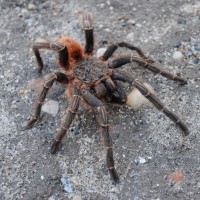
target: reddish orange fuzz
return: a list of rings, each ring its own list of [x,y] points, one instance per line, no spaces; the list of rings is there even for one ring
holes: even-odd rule
[[[60,43],[65,45],[67,47],[69,56],[69,61],[71,64],[80,60],[83,58],[83,50],[79,43],[77,42],[73,39],[69,37],[61,37],[59,40]]]

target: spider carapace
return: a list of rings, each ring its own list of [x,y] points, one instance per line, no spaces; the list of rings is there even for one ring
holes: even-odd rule
[[[188,135],[188,129],[186,126],[172,111],[168,110],[155,94],[150,91],[134,74],[118,68],[119,68],[128,63],[136,63],[140,66],[148,69],[156,74],[159,74],[169,79],[185,84],[187,83],[186,79],[179,74],[175,75],[172,74],[159,68],[152,59],[144,55],[143,51],[137,47],[125,42],[118,42],[109,46],[100,58],[93,57],[94,44],[93,27],[93,18],[92,14],[88,12],[84,12],[83,17],[83,26],[85,34],[85,46],[83,49],[80,44],[71,38],[67,37],[61,37],[58,41],[54,42],[48,40],[36,41],[33,45],[33,49],[38,65],[38,72],[41,73],[43,68],[43,62],[39,50],[42,49],[52,50],[58,52],[58,64],[61,69],[60,71],[50,74],[44,83],[43,88],[39,94],[36,102],[36,106],[31,118],[26,124],[26,128],[31,128],[39,120],[42,105],[49,90],[55,81],[67,86],[67,97],[69,102],[64,119],[54,140],[51,149],[51,153],[55,153],[57,151],[62,140],[70,126],[76,114],[79,107],[80,101],[84,101],[96,114],[96,121],[100,128],[100,133],[104,148],[105,148],[107,166],[110,173],[111,177],[114,182],[119,182],[119,177],[114,165],[112,141],[110,137],[108,115],[105,107],[106,103],[110,103],[125,104],[127,99],[127,95],[125,91],[124,85],[119,82],[127,82],[140,91],[157,109],[161,111],[174,122],[175,122],[182,131],[184,135]],[[132,54],[123,54],[115,55],[115,51],[121,47],[126,48],[135,52]]]

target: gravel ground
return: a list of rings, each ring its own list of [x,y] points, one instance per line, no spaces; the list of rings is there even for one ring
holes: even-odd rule
[[[20,1],[0,0],[0,18],[0,36],[1,40],[0,57],[1,74],[0,89],[1,106],[0,127],[0,164],[1,170],[0,199],[38,199],[59,200],[63,199],[82,200],[111,199],[116,200],[177,199],[200,200],[200,133],[200,113],[199,106],[200,80],[199,76],[200,64],[200,3],[196,0],[183,0],[171,1],[157,0],[97,1],[90,0],[82,1],[75,0],[43,1]],[[104,153],[99,142],[98,131],[92,113],[82,113],[82,126],[79,134],[74,134],[73,128],[64,140],[61,150],[55,155],[50,155],[50,148],[52,140],[63,116],[67,102],[63,88],[56,84],[46,99],[58,101],[60,108],[56,117],[43,113],[42,118],[38,124],[31,130],[23,130],[23,124],[29,116],[38,90],[29,88],[30,82],[38,77],[35,60],[31,48],[32,42],[37,38],[46,38],[54,40],[61,35],[69,35],[84,45],[84,36],[80,21],[81,13],[85,8],[91,9],[95,20],[95,33],[96,49],[106,46],[116,41],[126,41],[140,47],[151,57],[161,64],[163,68],[172,72],[180,72],[188,78],[188,85],[181,86],[174,82],[133,65],[125,66],[138,74],[138,76],[152,85],[160,98],[187,123],[191,135],[183,138],[180,130],[168,119],[153,107],[145,107],[137,111],[124,107],[114,109],[110,114],[110,119],[116,164],[121,180],[120,184],[114,185],[111,181],[105,163]],[[50,51],[42,55],[47,66],[42,74],[45,75],[56,70],[55,56]]]

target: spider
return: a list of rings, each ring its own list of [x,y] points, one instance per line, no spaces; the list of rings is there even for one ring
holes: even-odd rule
[[[93,24],[93,15],[89,12],[84,12],[82,17],[84,33],[85,33],[85,45],[83,49],[80,44],[70,37],[60,37],[58,41],[52,41],[46,40],[34,42],[32,47],[38,64],[38,72],[41,73],[43,69],[43,62],[39,50],[42,49],[52,50],[58,52],[58,66],[63,70],[49,74],[43,85],[42,89],[38,96],[36,103],[34,112],[29,120],[27,121],[26,128],[32,128],[39,119],[42,105],[48,92],[55,81],[56,81],[65,85],[67,89],[67,97],[70,103],[68,105],[64,119],[56,136],[51,147],[51,152],[52,154],[56,153],[62,140],[70,126],[78,110],[80,102],[82,101],[94,111],[96,115],[96,121],[100,128],[100,134],[106,154],[106,162],[111,178],[115,183],[119,182],[119,177],[114,164],[112,140],[110,135],[109,128],[108,114],[106,110],[106,103],[124,104],[126,103],[127,97],[124,87],[120,82],[126,82],[140,91],[157,109],[161,111],[176,124],[183,132],[184,137],[189,134],[188,128],[179,118],[176,114],[166,108],[156,95],[149,90],[134,74],[118,68],[119,68],[128,63],[136,63],[140,66],[148,69],[156,74],[159,74],[171,80],[177,81],[182,84],[186,84],[187,80],[179,74],[175,75],[163,70],[156,66],[154,61],[148,57],[137,47],[125,42],[118,42],[109,46],[102,56],[97,58],[93,56],[94,47]],[[121,47],[134,51],[134,53],[122,55],[122,54],[113,56],[116,50]]]

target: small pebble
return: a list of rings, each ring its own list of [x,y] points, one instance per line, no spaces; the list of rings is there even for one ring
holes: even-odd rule
[[[105,4],[103,3],[99,4],[97,4],[97,7],[101,8],[105,8]]]
[[[179,48],[181,46],[181,42],[177,42],[174,46],[174,48]]]
[[[132,10],[133,11],[135,12],[136,10],[137,12],[137,8],[135,7],[133,7]]]
[[[105,28],[106,33],[107,32],[111,32],[111,29],[109,28]]]
[[[68,178],[65,176],[64,175],[61,179],[62,185],[64,186],[64,190],[69,193],[72,193],[73,191],[72,185]]]
[[[130,41],[134,41],[134,33],[132,32],[127,35],[127,40]]]
[[[174,51],[173,55],[172,56],[173,59],[178,60],[182,60],[184,57],[184,55],[179,51]]]
[[[110,11],[113,11],[114,8],[111,6],[109,8]]]
[[[139,157],[140,164],[142,164],[146,163],[146,159],[145,159],[141,157]]]
[[[98,26],[100,29],[103,28],[103,24],[99,24],[99,26]]]
[[[135,25],[136,24],[135,20],[131,19],[126,22],[130,25]]]
[[[42,107],[42,111],[52,115],[55,116],[56,116],[57,112],[58,114],[59,107],[59,103],[57,101],[51,100],[49,100],[43,104]]]
[[[103,55],[107,48],[99,48],[96,53],[96,57],[99,57]]]
[[[144,157],[140,157],[136,160],[135,161],[136,166],[137,165],[144,164],[147,162],[146,159],[142,158]]]
[[[194,47],[195,51],[200,51],[200,46],[196,46],[196,44]]]
[[[133,200],[139,200],[139,198],[136,194],[136,197],[135,195]]]
[[[146,105],[150,104],[148,99],[142,95],[140,91],[138,89],[134,88],[133,89],[127,96],[127,98],[126,105],[127,105],[131,107],[135,110],[137,110],[143,106]],[[149,90],[150,91],[153,93],[155,93],[155,92],[152,87],[152,86],[147,83],[144,83],[144,84]]]
[[[30,3],[28,6],[28,10],[35,10],[36,8],[35,4]]]
[[[181,7],[181,11],[186,13],[189,14],[193,14],[195,11],[194,6],[190,4],[185,4]]]
[[[54,197],[49,197],[48,200],[55,200]]]
[[[74,186],[76,186],[80,185],[80,183],[79,179],[75,178],[77,177],[72,177],[71,180],[72,181]]]
[[[21,88],[18,93],[18,95],[22,95],[27,93],[27,90],[25,88]]]
[[[41,179],[42,180],[44,180],[44,176],[42,174]]]
[[[110,1],[106,1],[106,3],[109,7],[111,4],[111,2]]]
[[[200,182],[197,183],[197,188],[200,188]]]

